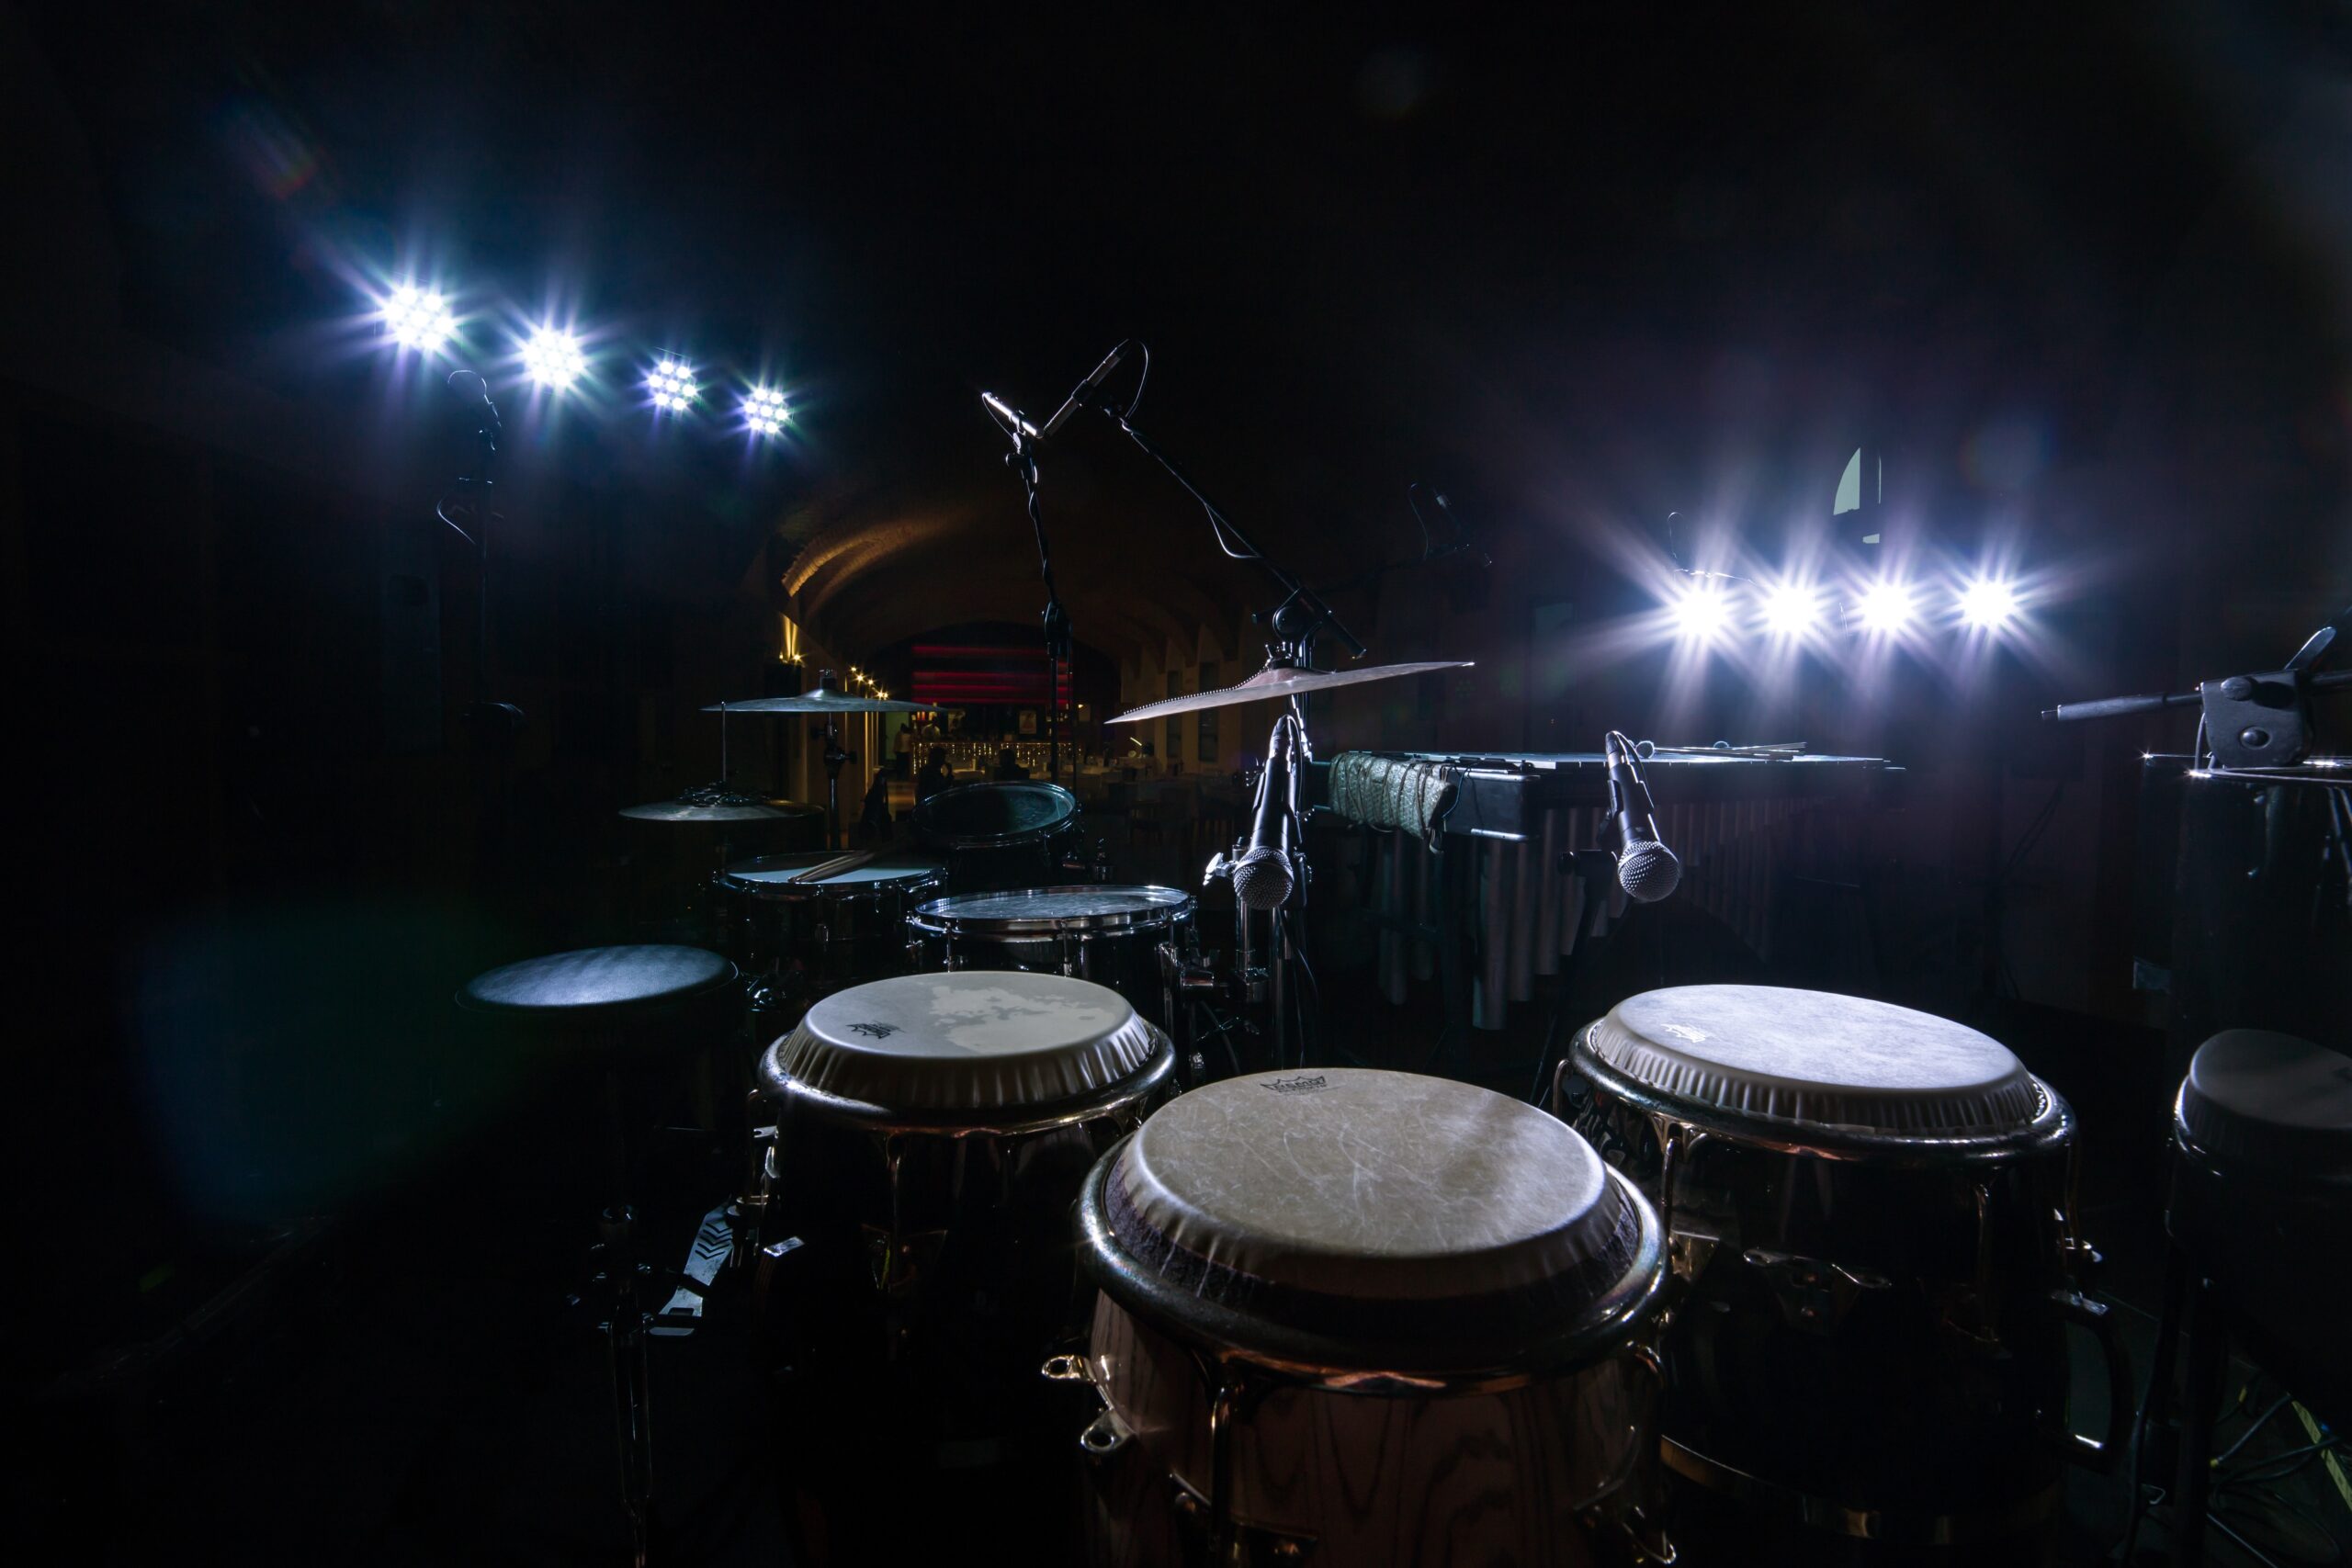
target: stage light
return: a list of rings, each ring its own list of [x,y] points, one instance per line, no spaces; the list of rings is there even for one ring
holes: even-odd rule
[[[1910,588],[1899,581],[1888,580],[1874,583],[1863,592],[1856,607],[1858,617],[1865,629],[1881,634],[1893,634],[1904,630],[1913,619],[1915,606]]]
[[[1703,643],[1714,641],[1728,628],[1732,611],[1728,600],[1717,585],[1702,580],[1690,583],[1673,604],[1672,612],[1678,634],[1685,639]]]
[[[441,293],[422,289],[412,284],[403,284],[393,290],[379,308],[385,330],[397,344],[429,355],[436,351],[455,330],[455,321]]]
[[[1784,637],[1799,637],[1810,633],[1820,620],[1822,597],[1816,589],[1802,583],[1784,583],[1768,591],[1762,607],[1763,619],[1769,630]]]
[[[684,412],[692,404],[700,390],[686,362],[665,356],[656,364],[648,378],[648,385],[656,407],[669,412]]]
[[[1968,581],[1961,590],[1958,601],[1962,620],[1969,627],[1988,632],[2001,629],[2016,617],[2019,608],[2018,595],[2013,584],[1996,579],[1983,578]]]
[[[744,400],[743,412],[746,422],[754,434],[763,436],[776,436],[789,418],[789,412],[782,393],[773,389],[762,386],[753,388]]]
[[[586,371],[585,358],[578,340],[571,333],[550,327],[537,328],[521,351],[525,368],[531,380],[560,392],[567,389]]]

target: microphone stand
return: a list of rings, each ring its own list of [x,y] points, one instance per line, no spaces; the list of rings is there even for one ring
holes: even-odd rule
[[[446,384],[458,392],[461,377],[481,384],[481,398],[468,412],[473,423],[474,456],[435,504],[435,516],[473,549],[477,600],[469,702],[460,717],[477,754],[488,766],[480,778],[485,843],[475,854],[475,874],[481,884],[493,884],[492,865],[516,840],[510,819],[512,804],[508,768],[514,737],[526,719],[516,705],[489,698],[491,645],[488,554],[494,469],[503,426],[483,378],[463,367],[451,373]]]
[[[1041,617],[1048,668],[1048,702],[1046,713],[1049,781],[1059,784],[1059,719],[1062,671],[1073,656],[1069,616],[1058,596],[1039,500],[1039,469],[1035,451],[1040,439],[1023,413],[985,393],[983,402],[1013,446],[1004,461],[1019,476],[1023,487],[1027,514],[1035,532],[1046,602]],[[1073,757],[1073,783],[1077,769]]]
[[[1176,462],[1134,426],[1129,418],[1130,410],[1090,393],[1085,400],[1106,415],[1141,450],[1161,467],[1205,511],[1222,551],[1229,558],[1255,562],[1285,595],[1271,619],[1280,648],[1273,661],[1310,668],[1314,640],[1325,632],[1339,638],[1353,658],[1362,659],[1368,650],[1319,596],[1257,547]]]

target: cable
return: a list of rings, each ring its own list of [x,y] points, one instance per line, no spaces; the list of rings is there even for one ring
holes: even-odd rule
[[[2250,1463],[2245,1469],[2232,1476],[2215,1478],[2216,1492],[2225,1487],[2267,1485],[2298,1473],[2310,1467],[2340,1444],[2341,1434],[2333,1434],[2322,1440],[2289,1450]]]
[[[2237,1454],[2263,1427],[2272,1418],[2291,1401],[2291,1395],[2283,1393],[2255,1419],[2251,1426],[2234,1440],[2227,1450],[2211,1460],[2210,1464],[2212,1469],[2218,1470]]]

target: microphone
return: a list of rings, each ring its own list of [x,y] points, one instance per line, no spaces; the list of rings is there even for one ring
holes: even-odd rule
[[[1604,742],[1609,776],[1611,820],[1620,846],[1615,852],[1620,883],[1627,896],[1637,902],[1655,902],[1668,897],[1678,886],[1681,873],[1679,859],[1657,839],[1654,820],[1654,807],[1629,743],[1613,731]]]
[[[1470,530],[1454,512],[1446,494],[1442,491],[1432,491],[1432,496],[1437,507],[1454,522],[1458,547],[1476,556],[1482,567],[1491,570],[1493,564],[1490,555],[1473,536]]]
[[[1292,766],[1288,729],[1285,722],[1278,722],[1267,765],[1261,777],[1250,834],[1242,852],[1232,864],[1231,882],[1238,903],[1245,909],[1274,910],[1288,903],[1297,881],[1292,863]]]
[[[1096,390],[1123,362],[1134,345],[1133,340],[1126,340],[1114,347],[1094,369],[1069,395],[1065,401],[1035,434],[1035,439],[1049,439],[1078,410],[1085,405],[1088,395]]]

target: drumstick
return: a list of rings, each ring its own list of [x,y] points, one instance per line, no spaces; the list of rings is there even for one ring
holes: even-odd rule
[[[862,867],[878,857],[878,851],[862,851],[845,853],[824,861],[788,879],[790,884],[796,885],[820,881]]]

